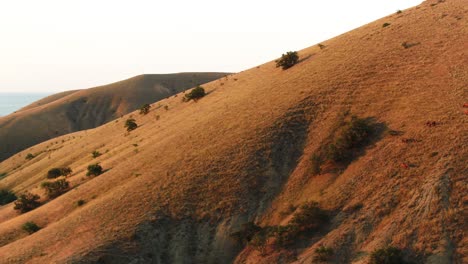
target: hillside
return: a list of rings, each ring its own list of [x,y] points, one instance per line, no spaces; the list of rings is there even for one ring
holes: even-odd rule
[[[68,91],[52,95],[31,104],[10,115],[0,118],[0,161],[26,148],[55,137],[73,132],[94,128],[135,110],[139,108],[144,104],[157,101],[183,91],[198,84],[202,84],[217,79],[226,75],[226,73],[178,73],[174,74],[141,75],[119,82],[94,88],[74,91]]]
[[[468,139],[467,127],[468,77],[466,0],[425,1],[419,6],[391,15],[332,39],[299,51],[299,63],[284,71],[272,61],[203,85],[209,94],[197,101],[182,102],[182,94],[155,102],[146,116],[135,111],[97,128],[58,137],[23,151],[0,163],[0,186],[19,194],[29,191],[40,195],[43,205],[22,215],[16,212],[12,203],[0,207],[0,263],[315,263],[321,251],[329,263],[369,263],[373,251],[390,246],[400,250],[404,258],[415,263],[468,263],[467,216],[466,211]],[[72,190],[47,202],[41,184],[53,167],[69,167],[74,171],[68,177]],[[100,163],[105,173],[94,177],[86,176],[88,164]],[[336,159],[341,146],[350,139],[353,144],[345,159]],[[21,228],[29,220],[42,228],[30,235]],[[127,133],[123,123],[133,117],[139,126]],[[273,236],[262,241],[261,233],[268,229]],[[35,158],[25,161],[26,153],[39,153]],[[232,235],[239,231],[241,240],[237,242]],[[363,132],[370,131],[364,139],[356,141]],[[100,151],[101,156],[93,158],[92,151]],[[244,229],[249,222],[259,227]],[[353,115],[360,118],[354,127]]]

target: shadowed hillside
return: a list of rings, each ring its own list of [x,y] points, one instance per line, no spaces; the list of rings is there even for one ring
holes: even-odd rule
[[[65,135],[27,149],[0,163],[0,187],[21,194],[27,191],[40,195],[41,207],[19,215],[13,202],[0,207],[0,263],[318,263],[382,263],[378,260],[392,255],[399,258],[398,263],[468,263],[468,241],[464,233],[466,229],[468,135],[466,131],[467,119],[468,78],[466,4],[464,0],[425,1],[419,6],[389,16],[337,37],[299,51],[299,63],[285,70],[277,67],[274,61],[204,84],[208,95],[196,101],[182,102],[182,94],[153,103],[148,115],[141,115],[135,111],[97,128]],[[69,191],[49,201],[42,184],[51,168],[70,168],[74,171],[65,178],[70,184]],[[103,167],[104,173],[98,176],[87,176],[88,166],[96,163]],[[129,132],[123,126],[132,117],[139,127]],[[32,221],[41,229],[35,232],[22,226]],[[32,160],[25,160],[26,153],[38,153]],[[103,155],[93,157],[94,150]]]
[[[0,118],[0,160],[4,160],[13,154],[28,147],[55,137],[73,132],[97,127],[114,119],[137,109],[144,104],[154,102],[183,91],[198,84],[202,84],[217,79],[226,75],[226,73],[180,73],[176,74],[142,75],[112,84],[84,90],[68,91],[52,95],[33,103],[10,115]]]

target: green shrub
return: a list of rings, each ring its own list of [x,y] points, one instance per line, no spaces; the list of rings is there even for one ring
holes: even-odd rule
[[[19,211],[23,213],[30,211],[40,206],[42,204],[39,202],[40,196],[38,195],[27,192],[23,193],[25,194],[21,194],[15,202],[15,206],[14,209]]]
[[[184,101],[188,101],[192,100],[196,101],[205,96],[206,94],[205,89],[201,86],[197,86],[197,87],[193,89],[187,94],[185,94]]]
[[[4,205],[12,202],[16,200],[17,198],[15,194],[12,191],[4,189],[0,189],[0,205]]]
[[[148,104],[143,104],[145,105],[141,106],[140,110],[140,114],[143,115],[145,115],[149,113],[151,106]]]
[[[389,23],[385,23],[381,26],[384,27],[386,27],[392,25]]]
[[[50,182],[50,181],[41,183],[41,186],[45,191],[48,197],[51,199],[55,198],[68,191],[69,189],[69,183],[67,180],[63,179],[58,179],[60,180]]]
[[[5,178],[8,174],[9,173],[3,172],[1,173],[0,174],[0,179],[1,179]]]
[[[30,160],[36,157],[31,153],[28,153],[25,158],[26,160]]]
[[[52,179],[57,178],[61,176],[69,176],[72,172],[71,168],[67,167],[63,167],[65,168],[53,168],[48,171],[47,176],[48,179]]]
[[[283,70],[287,69],[295,65],[298,61],[299,57],[298,58],[298,53],[295,51],[290,51],[285,54],[282,54],[281,58],[275,61],[276,63],[276,67],[282,67]]]
[[[92,152],[92,157],[95,158],[96,158],[102,155],[99,151],[96,150]]]
[[[34,233],[40,230],[40,227],[35,223],[31,221],[30,221],[23,224],[22,229],[30,234]]]
[[[230,235],[233,238],[240,244],[244,245],[248,243],[254,236],[256,234],[262,230],[262,228],[256,225],[252,222],[248,222],[244,224],[243,224],[240,230]]]
[[[318,203],[314,202],[310,202],[300,207],[298,211],[294,214],[289,224],[297,226],[299,230],[307,231],[316,229],[327,222],[328,222],[328,216],[326,212],[318,206]]]
[[[398,248],[390,246],[382,248],[376,250],[371,253],[370,262],[370,264],[402,264],[407,263],[404,259],[401,250]]]
[[[321,246],[315,249],[316,256],[315,254],[314,260],[320,262],[325,262],[330,260],[334,253],[332,248],[327,247],[323,246]]]
[[[97,176],[103,173],[103,169],[97,162],[96,164],[92,164],[87,167],[87,176]]]
[[[129,132],[137,128],[139,126],[136,123],[135,119],[131,118],[130,118],[126,120],[125,125],[125,129],[126,127],[128,132]]]
[[[77,201],[77,206],[81,206],[85,204],[85,200],[81,199]]]
[[[373,131],[372,127],[367,119],[358,118],[353,116],[350,122],[347,122],[336,139],[328,147],[327,154],[327,158],[336,162],[340,162],[345,161],[352,157],[354,149],[362,147],[368,142],[370,136]]]

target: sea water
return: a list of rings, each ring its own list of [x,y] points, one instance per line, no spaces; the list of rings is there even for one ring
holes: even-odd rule
[[[51,94],[49,93],[0,93],[0,116],[4,116],[12,113],[28,105]]]

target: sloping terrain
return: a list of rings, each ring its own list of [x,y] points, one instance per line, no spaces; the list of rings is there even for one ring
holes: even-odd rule
[[[467,6],[464,0],[427,1],[417,7],[394,14],[322,43],[299,51],[299,63],[284,71],[271,62],[203,85],[209,94],[197,101],[182,102],[181,95],[155,102],[147,116],[134,112],[97,128],[67,135],[36,145],[0,163],[0,188],[7,188],[18,194],[29,191],[40,195],[44,205],[21,215],[13,209],[13,203],[0,207],[0,263],[315,263],[320,247],[332,248],[333,253],[327,255],[329,263],[368,263],[374,250],[391,245],[402,250],[404,257],[415,263],[468,263],[468,242],[465,234],[467,219],[466,210],[468,141],[466,104],[468,99]],[[332,145],[340,146],[340,134],[354,115],[365,120],[372,129],[364,144],[354,146],[346,162],[330,161]],[[55,167],[70,167],[74,172],[68,177],[72,190],[48,202],[40,185],[46,178],[47,171]],[[232,236],[250,221],[264,230],[269,226],[293,236],[270,238],[262,244],[256,240],[241,244]],[[295,234],[286,228],[293,222],[300,223],[315,220],[306,217],[299,222],[297,215],[313,200],[327,217],[310,234],[303,225]],[[96,177],[86,176],[88,164],[99,163],[106,172]],[[34,221],[41,229],[31,235],[22,229],[22,224]],[[127,118],[134,118],[139,127],[128,133],[124,127]],[[284,247],[277,246],[282,238],[293,243]],[[25,161],[26,153],[40,153],[35,158]],[[90,154],[98,150],[102,155],[95,158]],[[316,157],[321,158],[319,170]]]
[[[223,77],[227,73],[178,73],[174,74],[141,75],[119,82],[94,88],[74,91],[68,91],[52,95],[31,104],[10,115],[0,118],[0,161],[26,148],[55,137],[73,132],[94,128],[139,108],[144,104],[151,103],[183,91],[196,85],[205,83]]]

